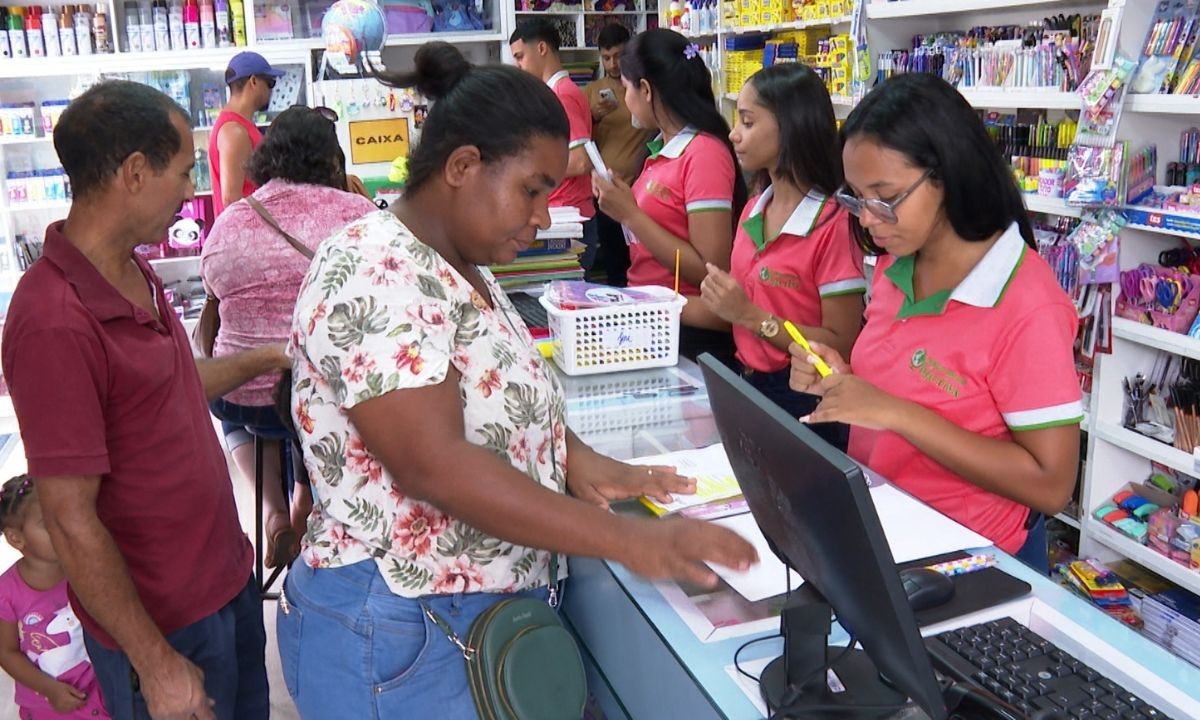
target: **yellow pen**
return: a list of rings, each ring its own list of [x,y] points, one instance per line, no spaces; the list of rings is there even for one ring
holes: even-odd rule
[[[793,340],[814,358],[814,365],[817,371],[822,378],[827,377],[832,374],[832,370],[827,363],[814,352],[809,343],[796,327],[789,321],[784,321],[783,326]]]

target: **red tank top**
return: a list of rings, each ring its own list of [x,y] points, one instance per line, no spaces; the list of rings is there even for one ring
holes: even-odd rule
[[[220,215],[224,208],[221,189],[222,185],[220,169],[220,152],[218,146],[218,136],[224,125],[231,122],[240,125],[246,129],[250,139],[252,150],[258,147],[262,139],[262,134],[253,123],[237,113],[224,109],[218,116],[210,132],[208,149],[210,170],[213,190],[214,218]],[[245,197],[251,194],[256,190],[256,186],[247,179],[244,179],[241,196]]]

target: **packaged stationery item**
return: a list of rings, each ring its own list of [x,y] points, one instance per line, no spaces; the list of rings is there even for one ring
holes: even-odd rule
[[[1082,144],[1075,145],[1070,152],[1065,187],[1067,202],[1075,206],[1120,206],[1124,198],[1125,166],[1127,142],[1116,142],[1112,147],[1100,147]]]
[[[1133,92],[1142,93],[1170,93],[1174,91],[1181,74],[1181,68],[1185,68],[1194,57],[1195,35],[1200,7],[1200,0],[1172,0],[1168,2],[1158,2],[1144,43],[1141,49],[1141,63],[1132,82]]]
[[[568,310],[604,307],[662,301],[661,296],[633,288],[620,288],[583,281],[553,281],[548,288],[548,297],[558,308]]]
[[[1115,210],[1103,210],[1083,216],[1083,220],[1070,235],[1069,239],[1079,250],[1080,277],[1082,282],[1091,284],[1110,283],[1119,281],[1119,235],[1126,222],[1125,217]]]

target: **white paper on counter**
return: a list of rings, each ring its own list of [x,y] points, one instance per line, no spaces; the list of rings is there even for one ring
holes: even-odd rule
[[[786,593],[789,576],[793,590],[803,584],[803,578],[794,571],[789,571],[770,549],[752,514],[747,513],[711,521],[716,524],[736,532],[753,545],[758,554],[759,562],[745,572],[710,563],[711,568],[743,597],[753,602]]]
[[[991,541],[959,524],[890,485],[872,487],[870,493],[895,560],[897,564],[951,552],[993,545]],[[787,581],[784,572],[785,567],[770,550],[752,514],[745,514],[713,521],[736,532],[754,545],[760,557],[760,563],[743,573],[715,565],[709,566],[741,595],[752,602],[782,594],[787,591]],[[793,589],[803,581],[793,570],[790,574]]]

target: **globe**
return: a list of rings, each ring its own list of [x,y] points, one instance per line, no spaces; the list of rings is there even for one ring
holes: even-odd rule
[[[351,62],[358,62],[361,53],[381,50],[387,37],[385,17],[381,7],[373,0],[338,0],[327,11],[322,21],[322,36],[328,53],[345,55]]]

